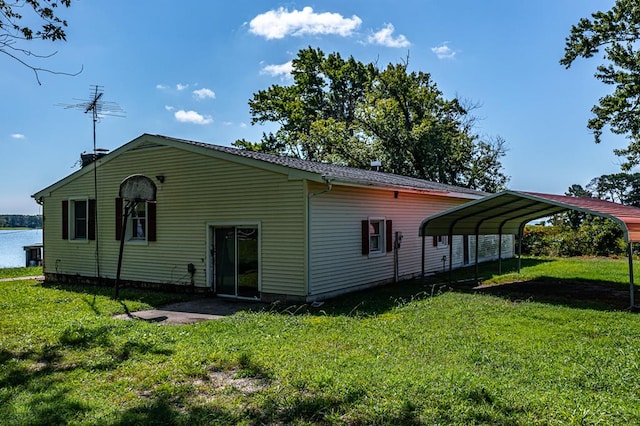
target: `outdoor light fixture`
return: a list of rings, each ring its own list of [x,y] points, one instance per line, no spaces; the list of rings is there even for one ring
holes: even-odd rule
[[[161,183],[164,183],[165,179],[165,176],[162,174],[160,174],[155,176],[157,180]]]

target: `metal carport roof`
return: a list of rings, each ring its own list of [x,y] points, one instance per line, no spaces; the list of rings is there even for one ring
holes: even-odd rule
[[[423,273],[424,271],[424,238],[428,235],[486,235],[521,234],[524,227],[530,221],[573,210],[611,219],[620,225],[629,248],[630,297],[632,307],[634,304],[632,250],[632,242],[640,242],[640,208],[633,207],[593,198],[583,198],[530,192],[504,191],[475,200],[426,218],[420,225],[419,235],[423,237]]]

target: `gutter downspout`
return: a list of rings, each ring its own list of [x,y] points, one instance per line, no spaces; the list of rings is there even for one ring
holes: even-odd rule
[[[317,196],[332,191],[332,186],[331,179],[324,176],[322,178],[325,182],[327,186],[325,189],[315,192],[311,192],[308,194],[307,207],[307,240],[306,244],[307,262],[307,297],[312,293],[312,255],[311,251],[312,243],[311,245],[312,233],[312,199]]]

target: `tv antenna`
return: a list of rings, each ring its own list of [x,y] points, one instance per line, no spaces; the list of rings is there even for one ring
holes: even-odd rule
[[[90,88],[90,94],[89,99],[73,99],[80,102],[73,104],[59,104],[66,109],[71,109],[82,110],[86,114],[91,113],[93,126],[93,152],[91,155],[91,161],[85,163],[84,155],[81,155],[82,163],[82,167],[93,162],[94,191],[95,203],[98,199],[97,168],[97,162],[99,155],[96,145],[96,123],[105,116],[125,117],[125,113],[117,103],[104,100],[104,86],[92,85]],[[94,208],[94,221],[96,224],[95,234],[96,244],[95,252],[96,264],[96,274],[99,280],[101,276],[100,271],[99,241],[98,232],[98,209]]]
[[[117,103],[104,100],[104,87],[99,85],[92,85],[90,88],[90,94],[89,99],[73,99],[81,102],[73,104],[60,104],[66,109],[75,109],[84,111],[85,114],[91,113],[93,125],[93,160],[97,160],[96,135],[96,123],[100,121],[104,116],[125,117],[125,112]]]

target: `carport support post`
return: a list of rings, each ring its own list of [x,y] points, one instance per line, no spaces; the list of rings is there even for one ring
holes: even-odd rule
[[[452,233],[449,233],[448,237],[449,249],[449,283],[452,283],[452,279],[453,253],[453,237]]]
[[[633,244],[630,240],[628,243],[628,251],[629,269],[630,291],[630,308],[634,308],[635,304],[634,298],[635,288],[634,283],[633,260]]]
[[[501,231],[499,235],[498,246],[498,272],[500,276],[502,273],[502,262],[501,264],[502,258],[502,233]]]
[[[521,270],[521,262],[522,244],[523,232],[524,228],[524,224],[523,224],[519,227],[518,238],[518,252],[517,269],[517,273],[520,274]]]
[[[479,277],[479,234],[480,233],[476,232],[475,237],[475,251],[474,260],[475,278],[475,282],[478,283]]]
[[[423,231],[422,240],[421,245],[422,243],[422,256],[421,263],[422,261],[421,270],[421,278],[425,279],[425,240],[424,229]]]

